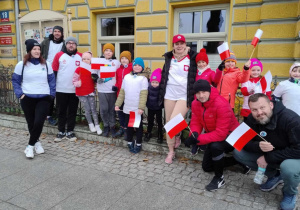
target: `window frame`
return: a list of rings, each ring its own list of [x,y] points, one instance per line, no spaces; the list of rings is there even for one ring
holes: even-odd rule
[[[102,48],[101,44],[106,43],[114,43],[115,45],[115,56],[118,58],[121,52],[120,51],[120,44],[123,43],[130,43],[134,44],[134,39],[135,35],[124,35],[118,36],[120,35],[112,36],[102,36],[101,33],[101,19],[104,18],[116,18],[116,34],[118,34],[119,30],[119,19],[117,18],[124,17],[133,17],[135,23],[135,17],[134,12],[128,12],[124,13],[117,13],[101,14],[97,15],[97,53],[100,57],[103,53],[102,52]],[[135,33],[135,28],[134,31]]]

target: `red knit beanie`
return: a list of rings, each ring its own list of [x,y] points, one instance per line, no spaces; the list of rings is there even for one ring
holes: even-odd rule
[[[196,58],[196,63],[197,63],[201,60],[206,62],[208,65],[209,61],[208,57],[206,53],[206,49],[204,48],[203,47],[197,55]]]

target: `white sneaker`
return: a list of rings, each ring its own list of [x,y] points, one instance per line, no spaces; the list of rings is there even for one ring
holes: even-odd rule
[[[37,141],[35,145],[34,148],[35,146],[35,151],[37,154],[41,154],[44,153],[44,150],[39,140],[38,143]]]
[[[92,132],[96,132],[96,129],[93,123],[89,124],[88,123],[90,131]]]
[[[100,125],[96,125],[95,128],[97,132],[98,135],[101,135],[102,133],[102,129],[101,131]]]
[[[33,151],[34,146],[32,146],[28,145],[25,150],[24,153],[25,153],[27,158],[34,158],[34,154]]]

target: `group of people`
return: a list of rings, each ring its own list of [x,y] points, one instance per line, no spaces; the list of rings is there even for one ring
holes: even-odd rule
[[[83,72],[79,67],[81,61],[91,66],[92,52],[77,53],[77,40],[72,36],[63,41],[63,29],[56,25],[52,35],[41,44],[32,39],[25,42],[27,53],[22,61],[17,64],[12,79],[15,94],[20,100],[28,126],[30,137],[28,145],[25,150],[26,157],[34,158],[34,149],[37,154],[45,153],[39,140],[45,118],[51,119],[51,107],[55,97],[58,110],[58,133],[54,141],[58,142],[65,138],[73,141],[77,139],[74,131],[76,114],[79,101],[83,104],[90,131],[106,137],[118,137],[124,135],[128,143],[128,148],[131,153],[140,153],[143,141],[148,142],[152,136],[153,123],[155,117],[158,125],[157,143],[163,143],[162,109],[164,108],[166,123],[179,114],[185,117],[190,108],[193,113],[190,124],[191,134],[184,142],[194,156],[199,149],[204,150],[204,155],[202,165],[204,171],[209,172],[213,171],[215,175],[205,189],[212,191],[216,190],[225,184],[223,172],[224,168],[237,164],[243,166],[243,173],[247,174],[251,169],[255,170],[259,167],[266,168],[267,181],[259,187],[264,191],[269,191],[275,188],[280,183],[284,182],[283,199],[280,205],[282,209],[294,209],[298,192],[297,188],[300,181],[300,97],[300,63],[293,64],[290,70],[290,78],[280,83],[275,90],[271,100],[271,90],[262,90],[257,88],[262,76],[263,64],[257,59],[253,58],[246,62],[241,72],[236,66],[237,60],[233,52],[221,63],[215,71],[210,69],[208,56],[204,47],[198,54],[188,47],[184,36],[179,34],[173,37],[173,50],[164,54],[165,62],[163,69],[155,69],[149,78],[142,58],[136,58],[132,61],[130,51],[122,51],[118,61],[114,56],[114,46],[109,43],[105,44],[102,49],[105,64],[116,66],[117,71],[115,77],[107,78],[101,78],[99,71],[93,71]],[[239,123],[234,114],[235,98],[236,92],[240,84],[244,100],[243,108],[241,114],[248,125],[266,140],[256,137],[247,144],[240,153],[225,141],[228,135],[238,127]],[[143,119],[137,128],[127,127],[131,110],[142,116],[147,106],[148,113],[148,125],[145,136],[143,130]],[[172,164],[175,154],[175,150],[181,145],[181,132],[171,139],[166,135],[169,151],[165,160],[166,164]],[[104,125],[103,131],[101,130],[96,109],[95,86],[97,87],[101,118]],[[116,111],[119,117],[120,129],[116,130]],[[225,155],[233,150],[233,156]],[[49,46],[43,49],[46,40]],[[136,132],[136,137],[134,142],[134,132]]]

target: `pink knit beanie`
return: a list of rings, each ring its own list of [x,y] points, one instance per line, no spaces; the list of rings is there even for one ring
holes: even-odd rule
[[[253,58],[249,60],[251,61],[251,63],[249,68],[251,69],[251,68],[255,66],[259,66],[261,70],[262,73],[263,69],[263,66],[260,60],[256,59],[257,58]]]
[[[153,73],[152,73],[150,78],[150,82],[154,81],[158,81],[160,84],[161,78],[161,74],[162,70],[159,68],[155,70],[154,69]]]

